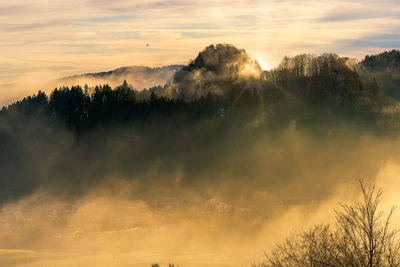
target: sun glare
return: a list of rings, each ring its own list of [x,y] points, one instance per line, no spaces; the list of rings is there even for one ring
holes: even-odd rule
[[[269,70],[273,68],[273,67],[264,56],[256,55],[258,56],[255,56],[256,61],[257,61],[263,70]]]

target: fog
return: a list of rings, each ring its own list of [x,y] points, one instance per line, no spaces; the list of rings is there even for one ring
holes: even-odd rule
[[[123,84],[125,79],[131,87],[139,91],[171,82],[176,71],[180,69],[181,65],[170,65],[170,66],[150,68],[151,67],[137,66],[123,67],[113,70],[95,73],[80,74],[63,77],[63,74],[55,71],[44,71],[27,73],[23,76],[18,78],[11,83],[4,84],[0,85],[0,106],[8,105],[28,95],[31,95],[40,90],[48,93],[55,88],[66,86],[77,86],[75,85],[94,87],[97,85],[108,84],[114,88]]]
[[[21,78],[17,78],[10,83],[0,84],[0,106],[8,105],[28,95],[35,93],[39,90],[48,92],[53,89],[56,84],[54,77],[58,77],[60,74],[54,71],[47,71],[35,72],[33,71],[28,73]]]
[[[112,88],[122,85],[125,79],[134,88],[139,91],[156,86],[162,86],[168,83],[172,82],[175,72],[183,66],[177,65],[171,65],[169,66],[153,68],[138,66],[123,67],[107,72],[91,73],[66,77],[59,80],[57,86],[70,86],[79,85],[83,87],[86,83],[90,88],[100,84],[109,84]]]
[[[130,127],[94,134],[77,144],[73,136],[56,124],[44,131],[39,123],[28,124],[22,131],[13,135],[23,157],[10,159],[5,153],[1,160],[8,164],[1,174],[9,183],[2,185],[4,191],[14,186],[15,190],[24,194],[3,199],[0,215],[0,260],[3,266],[147,266],[156,262],[165,265],[172,262],[181,266],[248,266],[253,262],[262,260],[265,252],[292,232],[304,229],[316,223],[328,223],[334,221],[334,210],[339,202],[348,203],[357,200],[359,196],[358,180],[363,179],[384,188],[384,209],[397,204],[398,184],[396,175],[400,169],[398,137],[380,135],[348,125],[333,126],[325,130],[302,129],[293,122],[279,130],[257,130],[255,121],[221,130],[214,121],[201,121],[193,126],[185,125],[183,129],[174,130],[151,126],[140,133]],[[393,224],[400,223],[399,214],[395,213]],[[3,130],[11,126],[3,125]]]

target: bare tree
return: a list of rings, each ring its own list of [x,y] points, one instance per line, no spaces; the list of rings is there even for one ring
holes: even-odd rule
[[[360,185],[363,197],[362,201],[351,205],[340,204],[341,210],[336,212],[336,226],[333,230],[327,225],[318,225],[305,232],[299,234],[295,234],[288,238],[284,244],[276,246],[268,256],[265,262],[256,266],[262,267],[273,266],[285,267],[293,266],[316,267],[328,266],[337,267],[341,266],[366,267],[384,266],[391,267],[400,266],[400,243],[397,237],[398,230],[391,230],[389,226],[391,217],[395,208],[391,209],[387,217],[383,219],[383,213],[378,208],[383,190],[377,188],[373,185],[365,186],[361,180]]]

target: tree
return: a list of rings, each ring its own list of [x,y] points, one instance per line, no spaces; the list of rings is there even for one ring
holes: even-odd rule
[[[379,86],[375,77],[373,77],[372,84],[371,82],[370,89],[372,94],[375,98],[378,94],[380,89],[379,90]]]
[[[391,230],[389,226],[391,218],[394,208],[391,209],[387,217],[384,219],[383,214],[378,208],[383,190],[377,188],[373,185],[366,186],[360,182],[363,197],[362,201],[351,205],[340,204],[342,209],[336,212],[336,226],[332,231],[329,225],[318,225],[305,232],[294,235],[286,240],[285,244],[276,246],[267,257],[266,261],[258,266],[262,267],[273,266],[300,266],[309,267],[330,266],[334,267],[345,266],[363,267],[386,266],[391,267],[400,266],[400,245],[397,235],[398,230]]]
[[[150,98],[150,102],[154,103],[155,102],[156,102],[158,98],[156,94],[155,95],[154,90],[151,94]]]

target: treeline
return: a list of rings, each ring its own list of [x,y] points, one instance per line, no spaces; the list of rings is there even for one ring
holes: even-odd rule
[[[172,117],[179,117],[184,120],[197,119],[201,117],[206,117],[218,115],[223,117],[224,103],[220,98],[212,96],[211,94],[188,102],[181,99],[176,99],[164,97],[158,97],[153,91],[148,99],[138,99],[134,90],[126,86],[121,86],[113,89],[108,84],[95,87],[92,93],[87,89],[86,90],[79,86],[55,88],[48,97],[44,92],[40,91],[35,95],[27,97],[8,106],[3,108],[0,113],[0,117],[12,113],[27,115],[38,114],[59,120],[59,121],[64,122],[66,127],[80,133],[98,127],[129,123],[133,121],[139,123],[143,123],[151,118],[154,119],[160,119]]]
[[[276,69],[266,73],[266,79],[271,81],[275,85],[289,90],[291,94],[304,99],[314,104],[324,102],[340,105],[345,104],[356,105],[364,98],[377,99],[381,91],[376,81],[367,82],[363,82],[360,78],[357,72],[352,69],[348,58],[341,58],[335,54],[325,54],[318,56],[303,54],[291,58],[285,57]]]
[[[361,66],[362,66],[372,71],[383,70],[387,70],[400,69],[400,51],[398,50],[393,49],[393,50],[384,52],[376,55],[368,55],[360,62]]]
[[[371,95],[372,100],[365,110],[360,110],[362,106],[361,91],[351,94],[342,94],[340,98],[330,98],[319,92],[320,99],[312,91],[308,97],[313,97],[314,105],[303,102],[309,100],[305,95],[294,98],[287,95],[283,88],[271,83],[265,83],[263,88],[244,88],[240,90],[232,90],[223,95],[214,94],[209,91],[206,95],[186,100],[182,98],[171,98],[164,96],[159,96],[152,91],[148,99],[139,99],[132,88],[121,86],[113,89],[108,85],[96,86],[92,92],[79,86],[56,88],[48,95],[41,91],[3,108],[0,112],[0,119],[13,118],[14,124],[19,122],[23,123],[28,118],[34,116],[45,120],[50,119],[64,124],[66,128],[80,134],[102,127],[112,127],[120,125],[141,125],[168,121],[176,126],[192,123],[204,119],[215,118],[236,123],[248,121],[260,117],[265,118],[262,122],[271,125],[283,125],[293,120],[302,125],[320,121],[329,118],[324,116],[335,114],[343,119],[357,119],[361,116],[368,117],[368,120],[373,119],[381,114],[374,112],[374,108],[378,99],[376,95]]]

